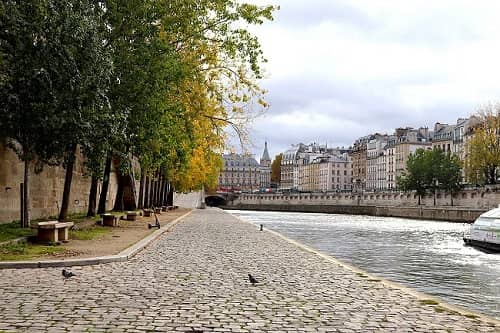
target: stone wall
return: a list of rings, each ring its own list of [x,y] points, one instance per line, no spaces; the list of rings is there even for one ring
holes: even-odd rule
[[[451,195],[444,193],[437,193],[435,198],[436,204],[434,206],[434,195],[428,195],[420,199],[422,204],[418,206],[418,197],[415,193],[392,192],[376,192],[359,194],[355,193],[301,193],[279,194],[243,194],[234,200],[228,202],[227,209],[248,209],[330,213],[357,214],[403,217],[423,219],[471,222],[483,212],[498,206],[500,202],[500,189],[492,187],[464,190],[453,197],[453,207],[451,203]]]
[[[484,209],[469,209],[449,207],[434,208],[426,207],[417,207],[363,206],[335,205],[320,205],[290,204],[286,205],[266,204],[259,205],[255,204],[239,203],[222,207],[226,209],[256,210],[263,211],[276,211],[337,214],[362,215],[409,218],[413,219],[436,220],[460,222],[473,222],[479,215],[485,211]]]
[[[415,193],[393,192],[367,192],[362,194],[346,192],[341,193],[301,193],[279,194],[241,194],[234,202],[235,204],[239,203],[258,204],[301,204],[308,205],[312,204],[321,205],[375,206],[399,206],[406,207],[413,206],[418,207],[418,197]],[[451,203],[451,195],[444,193],[436,193],[436,203],[434,206],[434,195],[430,194],[421,198],[421,206],[428,207],[445,207],[454,206],[455,207],[489,209],[496,207],[500,204],[500,188],[490,187],[464,190],[453,197],[453,205]]]
[[[35,174],[33,167],[30,170],[30,193],[31,207],[30,211],[32,219],[44,218],[58,215],[62,197],[65,173],[65,169],[61,167],[45,167],[41,173]],[[23,181],[24,169],[24,164],[19,160],[14,152],[0,144],[0,223],[19,220],[20,214],[20,185]],[[83,158],[79,155],[75,164],[69,206],[69,213],[86,213],[88,205],[88,197],[90,189],[90,177],[86,177],[83,162]],[[112,169],[106,207],[110,210],[113,206],[117,187],[116,174],[113,167]],[[99,183],[98,193],[100,193],[101,187]]]

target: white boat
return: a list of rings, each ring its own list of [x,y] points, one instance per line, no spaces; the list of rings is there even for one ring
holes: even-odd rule
[[[480,215],[471,227],[468,235],[464,235],[463,239],[466,244],[480,247],[492,252],[500,252],[500,206]]]

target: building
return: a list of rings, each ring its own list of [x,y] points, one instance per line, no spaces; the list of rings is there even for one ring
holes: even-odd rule
[[[370,134],[369,136],[365,136],[356,140],[354,144],[351,156],[352,158],[352,174],[353,190],[357,192],[365,191],[366,185],[366,179],[367,157],[367,143],[371,138]]]
[[[409,156],[418,149],[432,149],[432,145],[431,141],[432,133],[425,126],[418,129],[408,128],[400,128],[396,129],[395,134],[396,139],[394,149],[394,180],[401,176],[406,170],[406,166]]]
[[[260,183],[261,189],[269,189],[271,186],[271,164],[272,162],[268,151],[267,142],[265,142],[265,146],[263,154],[260,160],[260,167],[261,171],[260,174],[261,178]]]
[[[436,123],[434,127],[434,131],[432,139],[432,148],[438,148],[445,152],[451,153],[453,150],[453,138],[455,127],[454,125],[450,125],[446,124]]]
[[[266,141],[264,151],[259,164],[252,154],[236,154],[232,153],[222,155],[223,161],[223,168],[219,176],[219,190],[224,191],[241,191],[250,192],[259,191],[270,187],[271,160],[268,151]]]
[[[314,143],[307,145],[301,143],[292,147],[283,153],[283,158],[281,164],[281,185],[280,189],[284,191],[319,191],[352,190],[352,162],[349,156],[351,149],[345,149],[344,147],[328,148],[327,145],[321,145]]]
[[[388,134],[374,134],[366,145],[366,182],[365,189],[369,191],[380,190],[387,188],[386,159],[386,152],[385,148],[387,145],[389,138]]]
[[[287,191],[298,188],[298,174],[297,165],[298,161],[299,153],[304,150],[304,144],[297,144],[299,145],[294,145],[283,153],[283,158],[282,158],[280,167],[281,167],[280,175],[281,179],[280,185],[280,189]]]

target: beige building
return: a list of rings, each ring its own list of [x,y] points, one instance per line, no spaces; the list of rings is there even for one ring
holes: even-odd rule
[[[429,132],[427,128],[421,128],[417,129],[409,128],[398,128],[395,133],[396,139],[394,151],[394,164],[395,168],[394,173],[395,179],[400,176],[405,172],[407,160],[411,153],[415,153],[416,150],[420,148],[425,149],[432,149],[432,145]]]
[[[283,158],[281,164],[281,180],[280,189],[284,191],[321,191],[352,190],[352,163],[349,154],[350,150],[342,148],[329,148],[325,145],[320,145],[313,143],[308,145],[301,144],[295,145],[283,153]]]
[[[357,192],[365,190],[366,186],[367,159],[367,144],[371,137],[372,136],[366,136],[356,140],[354,144],[352,154],[351,152],[352,162],[352,176],[353,190]]]

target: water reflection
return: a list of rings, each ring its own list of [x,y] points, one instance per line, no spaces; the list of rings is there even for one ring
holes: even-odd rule
[[[317,249],[330,254],[345,262],[350,263],[367,271],[426,293],[438,296],[447,302],[488,314],[500,319],[500,254],[489,254],[463,245],[462,234],[469,228],[468,224],[364,216],[244,211],[230,211],[235,215],[254,224],[262,224],[267,228],[277,231],[291,238]]]

